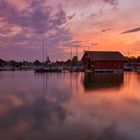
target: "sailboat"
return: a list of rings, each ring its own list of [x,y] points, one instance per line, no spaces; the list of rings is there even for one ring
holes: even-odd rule
[[[62,68],[58,68],[56,65],[56,67],[52,66],[46,66],[44,59],[45,54],[44,51],[45,50],[44,43],[44,39],[43,42],[43,65],[40,67],[34,69],[35,74],[36,73],[40,73],[53,72],[62,72]],[[46,57],[47,57],[47,56],[46,55]]]

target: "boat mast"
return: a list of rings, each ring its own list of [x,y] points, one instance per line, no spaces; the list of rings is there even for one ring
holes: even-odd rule
[[[48,57],[47,50],[47,46],[46,48],[46,61]]]
[[[78,58],[78,46],[76,49],[76,55]]]
[[[70,55],[72,61],[72,46],[71,48],[71,57]]]
[[[44,37],[43,40],[43,63],[44,61],[44,55],[45,57],[44,53],[45,55],[44,51],[45,47],[44,49]]]

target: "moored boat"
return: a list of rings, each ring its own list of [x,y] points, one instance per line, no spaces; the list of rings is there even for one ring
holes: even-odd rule
[[[133,71],[133,66],[129,64],[125,64],[127,65],[124,65],[124,71]]]
[[[135,69],[136,72],[140,72],[140,66],[137,66]]]
[[[38,68],[34,69],[34,72],[37,73],[41,73],[54,72],[62,72],[62,68],[54,67],[49,67],[51,68],[47,67],[41,67],[43,68]]]

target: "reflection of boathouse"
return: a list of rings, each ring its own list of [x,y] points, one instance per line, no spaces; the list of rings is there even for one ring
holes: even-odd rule
[[[100,72],[109,71],[113,72],[111,71],[118,71],[123,70],[125,59],[123,55],[119,52],[115,52],[101,51],[86,51],[84,55],[83,56],[82,61],[85,69],[87,70],[91,70],[97,72],[95,71],[99,72],[98,71]]]
[[[119,88],[123,83],[124,77],[123,73],[95,73],[97,74],[93,73],[85,73],[83,81],[83,83],[85,90],[91,90],[103,88],[107,89],[108,88]]]

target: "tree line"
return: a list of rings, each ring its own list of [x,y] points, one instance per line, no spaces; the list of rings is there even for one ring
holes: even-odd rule
[[[75,66],[81,63],[78,59],[78,58],[79,57],[75,56],[71,59],[69,59],[65,61],[60,61],[56,60],[55,62],[52,61],[48,58],[47,60],[43,62],[39,60],[31,61],[33,62],[25,61],[19,61],[11,60],[5,61],[7,60],[0,59],[0,67],[10,66],[19,68],[22,67],[27,66],[25,67],[35,66],[50,65],[70,65]]]
[[[136,57],[132,56],[130,57],[126,56],[125,59],[126,57],[126,61],[133,62],[140,62],[140,56]]]

